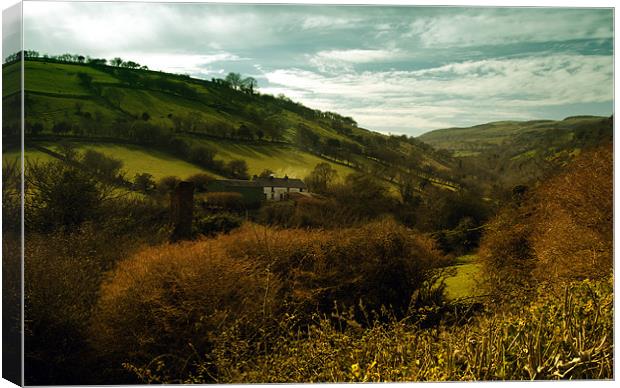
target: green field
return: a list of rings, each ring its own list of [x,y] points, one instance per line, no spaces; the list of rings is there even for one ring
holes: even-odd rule
[[[266,169],[270,169],[278,176],[288,175],[290,177],[303,178],[309,174],[317,164],[325,162],[329,163],[338,171],[339,177],[343,178],[353,172],[351,168],[338,164],[329,162],[319,157],[300,150],[293,146],[282,144],[258,144],[220,140],[215,140],[199,139],[187,137],[186,139],[195,144],[202,144],[217,151],[216,159],[227,161],[235,159],[242,159],[247,161],[250,175],[259,174]]]
[[[32,162],[46,162],[50,161],[55,160],[55,158],[43,152],[36,150],[28,150],[26,153],[26,159]],[[3,163],[10,163],[20,158],[20,150],[11,150],[3,153]]]
[[[156,180],[165,176],[177,176],[181,178],[186,178],[194,174],[207,172],[217,178],[221,178],[219,175],[212,173],[192,164],[170,156],[162,152],[135,146],[127,145],[107,144],[74,143],[78,152],[90,149],[100,152],[106,155],[123,161],[123,169],[130,180],[138,173],[150,173]],[[56,159],[52,156],[38,150],[31,149],[26,151],[26,159],[34,162],[36,161],[45,162]],[[3,153],[3,161],[12,161],[19,157],[19,151],[15,150]],[[50,144],[40,144],[51,149],[57,148]]]
[[[480,264],[476,262],[476,256],[472,255],[468,255],[456,258],[456,263],[452,268],[456,269],[456,274],[446,279],[446,294],[447,298],[452,300],[462,298],[473,297],[478,295],[477,291],[479,287],[478,283],[478,279],[480,279]]]
[[[122,160],[124,164],[123,169],[127,174],[128,179],[132,179],[136,174],[145,172],[151,174],[156,180],[165,176],[177,176],[181,178],[186,178],[194,174],[208,172],[205,170],[193,164],[179,159],[162,152],[137,146],[128,145],[106,144],[94,144],[82,143],[78,145],[78,150],[91,149],[111,157]],[[209,171],[209,174],[221,179],[221,177]]]
[[[88,95],[91,93],[81,85],[77,76],[79,72],[90,74],[94,81],[104,83],[118,83],[118,80],[104,72],[96,70],[91,67],[69,64],[38,62],[34,62],[28,61],[26,67],[25,86],[26,90],[31,91],[59,94],[73,94]],[[62,80],[62,82],[57,81]]]
[[[317,164],[326,161],[314,155],[301,151],[294,147],[286,145],[265,144],[261,145],[223,141],[201,140],[191,139],[194,144],[202,144],[215,149],[217,153],[216,158],[225,161],[236,159],[242,159],[247,161],[250,175],[259,174],[266,169],[270,169],[278,176],[287,175],[292,178],[303,178],[308,175]],[[212,172],[163,152],[143,147],[124,144],[73,142],[76,147],[77,151],[91,149],[123,161],[123,166],[128,178],[132,178],[135,174],[145,172],[149,173],[157,179],[172,175],[184,178],[196,173],[206,172],[218,178],[223,178]],[[31,149],[26,152],[26,159],[44,161],[53,160],[52,156],[37,150]],[[354,171],[350,168],[337,164],[328,162],[338,171],[339,177],[343,178]],[[3,154],[4,160],[12,160],[20,155],[17,150]],[[57,147],[51,143],[40,143],[39,145],[53,149]]]

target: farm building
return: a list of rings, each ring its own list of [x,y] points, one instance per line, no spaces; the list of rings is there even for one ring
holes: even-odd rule
[[[289,199],[291,193],[307,193],[307,188],[304,182],[300,179],[290,178],[286,176],[282,178],[270,177],[259,177],[255,176],[252,180],[240,180],[232,179],[216,180],[209,183],[207,187],[207,192],[236,192],[242,195],[246,203],[255,203],[264,200],[273,200],[273,201]]]
[[[283,178],[277,178],[272,176],[270,177],[256,177],[252,180],[263,189],[264,198],[268,200],[283,200],[288,199],[290,193],[302,193],[307,191],[307,188],[304,182],[300,179],[289,178],[287,175]]]

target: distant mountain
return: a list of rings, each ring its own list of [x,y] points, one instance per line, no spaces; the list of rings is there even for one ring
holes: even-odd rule
[[[449,128],[432,131],[421,135],[418,139],[458,159],[461,167],[459,175],[475,175],[488,184],[507,186],[522,184],[527,184],[545,175],[548,171],[563,165],[584,149],[613,141],[613,117],[583,116],[573,116],[559,121],[547,120],[525,121],[500,121],[464,128]]]

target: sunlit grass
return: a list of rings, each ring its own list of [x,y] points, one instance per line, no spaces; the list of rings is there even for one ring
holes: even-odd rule
[[[446,281],[446,297],[451,300],[476,296],[480,294],[479,282],[481,274],[481,267],[476,261],[476,255],[467,255],[459,257],[455,261],[455,265],[451,268],[455,268],[455,275],[447,278]]]

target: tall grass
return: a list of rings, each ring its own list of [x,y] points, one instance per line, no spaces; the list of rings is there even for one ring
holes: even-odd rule
[[[369,328],[350,325],[344,330],[329,319],[318,319],[304,330],[291,330],[274,342],[275,346],[265,355],[233,365],[222,360],[226,370],[218,376],[219,383],[351,382],[418,381],[613,379],[613,280],[574,282],[565,286],[561,292],[552,292],[544,287],[540,287],[538,297],[531,303],[512,313],[496,313],[482,316],[463,326],[441,326],[431,329],[423,329],[405,321],[394,321],[388,324],[377,321]]]

